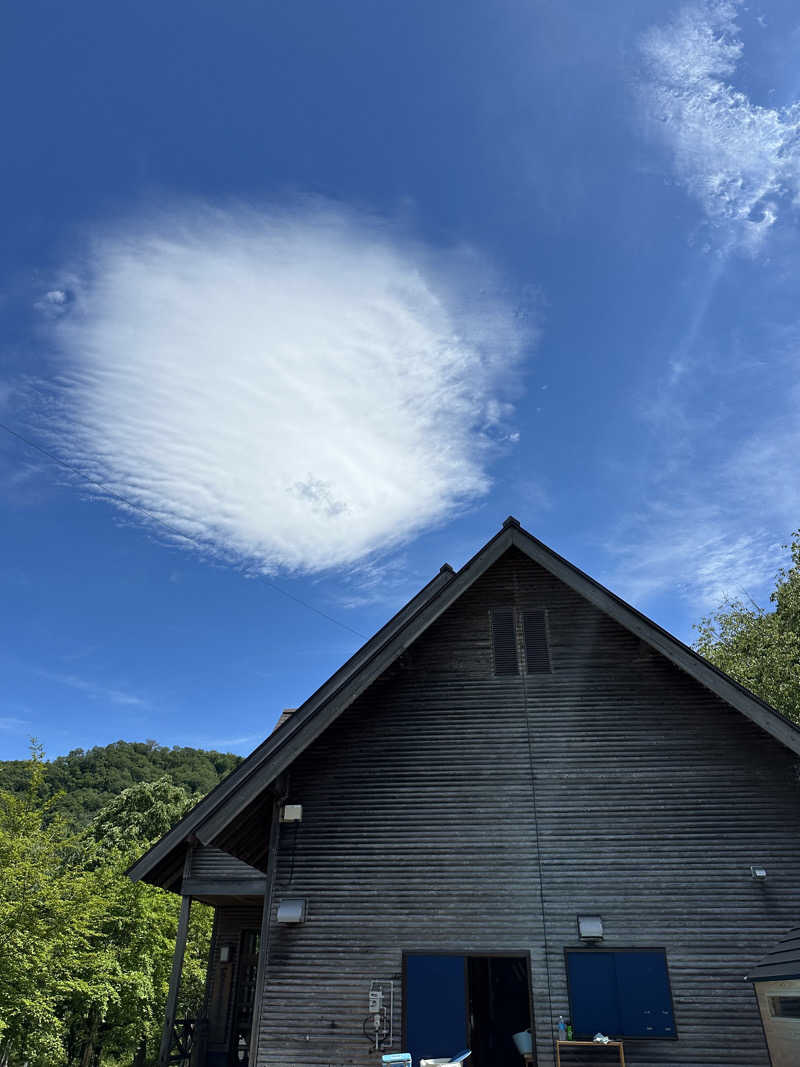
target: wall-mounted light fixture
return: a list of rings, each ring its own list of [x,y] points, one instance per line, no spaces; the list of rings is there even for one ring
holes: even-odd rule
[[[750,869],[752,878],[757,881],[765,881],[767,877],[767,872],[765,867],[758,865],[751,865]]]
[[[302,804],[284,804],[281,813],[281,822],[298,822],[302,821]]]
[[[226,963],[230,961],[231,950],[230,949],[230,945],[222,945],[219,950],[219,961],[222,963]]]
[[[597,915],[578,915],[577,920],[579,937],[583,940],[588,941],[598,941],[603,939],[603,924],[601,916]]]
[[[278,905],[277,920],[278,924],[299,924],[305,922],[306,906],[306,901],[302,898],[289,899],[281,900]]]

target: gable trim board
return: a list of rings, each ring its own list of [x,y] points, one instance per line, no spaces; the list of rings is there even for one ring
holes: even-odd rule
[[[132,880],[146,879],[161,884],[155,869],[177,848],[182,848],[191,834],[206,846],[222,844],[221,836],[242,811],[274,783],[275,779],[419,638],[483,573],[513,547],[520,551],[792,751],[800,756],[800,728],[631,606],[524,530],[516,519],[509,517],[499,532],[456,573],[448,565],[357,652],[192,811],[127,871]]]

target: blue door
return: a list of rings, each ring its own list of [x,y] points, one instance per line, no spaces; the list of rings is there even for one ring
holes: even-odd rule
[[[466,958],[462,956],[436,955],[408,955],[405,959],[406,1050],[411,1054],[413,1067],[417,1067],[421,1058],[442,1058],[452,1056],[467,1047],[467,1027]]]

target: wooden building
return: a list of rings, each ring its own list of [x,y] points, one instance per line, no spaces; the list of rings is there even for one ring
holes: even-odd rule
[[[206,901],[216,908],[202,1039],[194,1046],[196,1067],[317,1067],[380,1064],[381,1050],[444,1057],[470,1046],[472,1067],[510,1067],[524,1063],[512,1037],[531,1030],[532,1063],[553,1067],[559,1016],[582,1038],[598,1030],[623,1040],[629,1067],[669,1064],[756,1067],[770,1063],[756,998],[745,976],[797,919],[800,899],[799,729],[510,520],[457,574],[447,566],[130,870],[130,874],[183,896],[182,919],[161,1061],[171,1056],[171,1019],[190,899]],[[563,1064],[614,1062],[615,1050],[575,1047],[562,1053]]]

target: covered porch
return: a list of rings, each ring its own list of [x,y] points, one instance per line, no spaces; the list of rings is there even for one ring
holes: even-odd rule
[[[230,1067],[235,1064],[249,1065],[266,879],[264,873],[217,849],[193,847],[188,850],[180,889],[181,907],[159,1056],[159,1067]],[[177,1016],[182,971],[192,905],[194,901],[214,907],[214,918],[203,1003],[200,1012],[191,1018]]]

